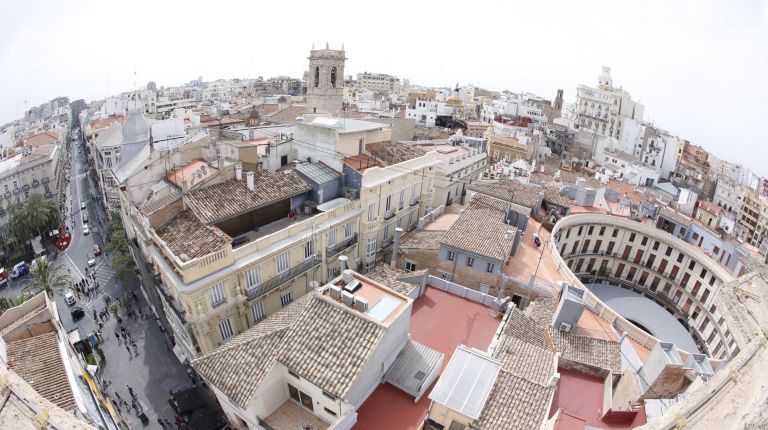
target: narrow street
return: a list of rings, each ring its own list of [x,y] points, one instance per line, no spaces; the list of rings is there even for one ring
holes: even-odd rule
[[[136,275],[124,282],[119,282],[112,267],[111,256],[106,254],[104,231],[108,219],[98,196],[100,191],[91,182],[82,144],[75,146],[74,141],[70,145],[72,157],[71,179],[66,197],[67,211],[65,222],[72,232],[72,240],[68,248],[59,254],[52,264],[64,266],[75,284],[94,273],[90,286],[100,285],[100,289],[89,297],[80,296],[74,306],[67,305],[62,294],[58,293],[54,297],[62,323],[67,331],[78,330],[81,338],[85,338],[100,329],[94,315],[107,309],[107,296],[112,301],[130,296],[137,298],[138,308],[135,304],[131,310],[136,314],[140,312],[143,316],[128,317],[128,309],[121,306],[118,311],[122,324],[112,315],[101,322],[102,347],[106,359],[99,364],[98,377],[107,385],[106,392],[129,429],[160,429],[158,417],[173,423],[175,414],[168,401],[170,392],[193,386],[186,368],[171,351],[170,343],[143,296]],[[143,425],[131,403],[128,386],[132,387],[149,420],[148,425]],[[19,296],[29,277],[11,282],[1,293],[5,296]],[[98,244],[102,251],[94,267],[87,267],[94,244]],[[76,306],[83,308],[86,316],[75,323],[69,311]],[[127,349],[122,334],[116,338],[122,327],[126,330],[137,347]],[[90,234],[83,233],[83,214],[87,215]],[[81,201],[87,205],[85,210],[80,209]],[[128,403],[118,402],[118,395]]]

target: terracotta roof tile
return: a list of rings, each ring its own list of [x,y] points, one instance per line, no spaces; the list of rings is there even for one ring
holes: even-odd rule
[[[427,230],[415,230],[403,236],[402,240],[399,246],[401,250],[404,249],[439,250],[440,243],[446,233],[445,231]]]
[[[204,356],[193,361],[192,366],[211,383],[239,405],[244,406],[253,394],[258,386],[273,364],[282,344],[288,329],[306,309],[307,306],[313,298],[313,294],[306,294],[286,307]]]
[[[306,111],[306,105],[292,105],[273,113],[267,115],[266,117],[269,122],[277,123],[282,124],[296,124],[296,117],[301,117]]]
[[[366,274],[367,277],[385,286],[398,293],[408,296],[419,285],[399,280],[400,278],[407,277],[415,277],[424,273],[425,271],[409,272],[399,269],[394,269],[385,264],[380,264],[371,271]]]
[[[208,226],[200,222],[190,211],[186,210],[178,214],[156,231],[161,240],[163,240],[175,256],[179,257],[184,253],[191,259],[203,256],[216,251],[232,239],[215,226]]]
[[[419,147],[405,144],[398,142],[393,142],[387,141],[368,144],[364,147],[366,151],[377,160],[381,162],[384,166],[388,166],[401,163],[424,155],[426,151]]]
[[[339,397],[344,399],[356,378],[367,362],[385,331],[382,326],[323,298],[317,297],[308,306],[306,310],[286,335],[286,341],[278,358],[280,362],[314,384]]]
[[[549,203],[563,207],[568,208],[570,204],[569,200],[565,196],[561,194],[560,190],[551,187],[544,189],[544,200]]]
[[[10,367],[42,396],[63,409],[70,410],[74,408],[75,404],[71,386],[70,386],[62,358],[60,354],[56,332],[51,332],[22,340],[7,343],[7,354]]]
[[[272,173],[262,170],[254,172],[254,191],[249,190],[244,176],[243,180],[231,180],[219,183],[206,187],[190,191],[186,198],[189,207],[206,225],[223,220],[294,196],[310,190],[311,186],[294,172],[289,170],[279,173]]]
[[[506,257],[510,254],[513,240],[506,238],[507,230],[517,230],[504,222],[509,206],[505,202],[479,195],[473,198],[470,204],[462,213],[458,219],[446,233],[441,241],[441,244],[501,261],[506,261]]]
[[[549,327],[550,335],[554,346],[557,351],[561,353],[563,358],[580,363],[612,371],[614,373],[621,373],[621,363],[620,346],[619,342],[600,339],[576,334]]]
[[[503,368],[499,373],[487,401],[479,418],[473,425],[478,428],[484,430],[527,430],[540,428],[541,424],[547,417],[549,401],[554,392],[554,387],[535,383],[516,376]]]
[[[540,190],[538,187],[524,184],[514,180],[504,179],[502,180],[486,180],[476,182],[467,187],[471,191],[497,198],[504,201],[509,202],[528,208],[533,208],[536,204]]]

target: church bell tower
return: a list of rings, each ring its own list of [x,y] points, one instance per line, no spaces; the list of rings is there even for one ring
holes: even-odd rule
[[[331,50],[326,43],[325,49],[311,50],[309,60],[309,70],[307,88],[307,113],[325,113],[334,116],[340,116],[342,111],[344,77],[345,52],[343,46],[341,50]]]

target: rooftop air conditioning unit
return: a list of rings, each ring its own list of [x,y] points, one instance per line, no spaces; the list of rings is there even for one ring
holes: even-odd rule
[[[342,299],[343,303],[349,306],[353,306],[354,305],[355,297],[354,295],[348,292],[344,291],[342,293]]]
[[[566,332],[570,332],[572,328],[571,324],[564,322],[562,322],[559,327],[560,330]]]
[[[347,269],[342,272],[342,278],[346,285],[347,284],[351,283],[354,279],[353,275],[353,271],[349,269]]]
[[[364,312],[368,310],[368,301],[365,299],[361,297],[354,297],[354,305],[359,311]]]
[[[330,296],[336,300],[341,300],[342,296],[342,291],[340,287],[334,285],[330,285],[329,292]]]

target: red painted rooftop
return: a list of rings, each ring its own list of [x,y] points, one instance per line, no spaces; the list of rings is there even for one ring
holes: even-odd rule
[[[559,368],[560,378],[554,396],[550,413],[550,418],[560,409],[566,413],[560,425],[554,428],[558,430],[583,430],[583,425],[587,425],[598,428],[616,430],[628,430],[642,425],[646,423],[645,413],[641,408],[630,421],[617,422],[604,420],[604,415],[607,411],[603,411],[604,379],[563,368]],[[581,419],[582,425],[578,426],[577,419]]]
[[[428,287],[425,294],[414,302],[410,324],[410,333],[413,340],[445,354],[442,371],[449,361],[456,347],[461,344],[486,351],[500,322],[491,315],[490,308],[432,287]],[[358,430],[414,430],[419,428],[427,414],[430,402],[428,396],[432,387],[424,394],[418,403],[414,403],[413,397],[387,383],[379,386],[358,409],[358,421],[354,428]]]

